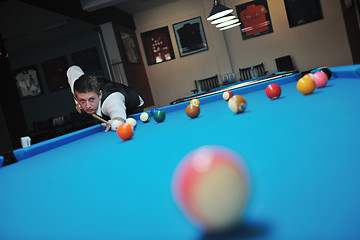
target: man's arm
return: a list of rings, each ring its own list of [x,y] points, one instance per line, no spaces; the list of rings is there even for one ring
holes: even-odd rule
[[[125,120],[127,116],[126,113],[125,99],[124,95],[119,92],[115,92],[111,94],[105,99],[105,100],[102,105],[102,113],[110,117],[110,119],[119,118]]]
[[[110,117],[110,119],[107,124],[103,124],[106,128],[105,132],[106,131],[110,130],[110,127],[112,130],[116,130],[119,125],[124,122],[125,122],[126,116],[126,112],[125,99],[124,95],[119,92],[115,92],[111,94],[105,99],[105,100],[102,105],[102,113]]]
[[[71,91],[74,95],[74,87],[73,87],[75,82],[80,76],[84,75],[84,73],[81,69],[80,67],[76,66],[72,66],[67,70],[67,74],[68,82],[70,86]],[[75,105],[76,110],[80,113],[82,112],[80,104],[76,101],[75,96],[74,97]]]

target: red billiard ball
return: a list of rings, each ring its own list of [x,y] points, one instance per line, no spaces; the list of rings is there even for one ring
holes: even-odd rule
[[[228,101],[233,95],[234,94],[230,91],[225,91],[222,96],[225,101]]]
[[[319,72],[314,73],[312,77],[313,81],[315,82],[315,86],[318,88],[320,88],[325,87],[328,81],[328,77],[326,73],[321,71],[317,71]]]
[[[127,122],[123,123],[118,127],[117,132],[118,137],[125,141],[128,140],[132,138],[134,133],[133,130],[133,126],[129,123],[125,123]]]
[[[232,227],[238,223],[245,208],[248,196],[248,178],[244,163],[241,157],[230,149],[218,146],[203,146],[187,154],[181,161],[177,167],[173,176],[172,188],[174,197],[176,202],[185,215],[192,222],[200,228],[208,232],[220,232]]]
[[[281,93],[281,87],[277,84],[273,83],[271,84],[270,84],[266,87],[265,92],[267,96],[271,99],[276,99],[280,97]]]
[[[247,103],[244,97],[240,95],[234,95],[234,96],[230,98],[228,102],[228,106],[231,111],[235,113],[240,113],[244,112],[247,106]]]
[[[193,118],[197,118],[199,115],[200,111],[200,107],[197,106],[193,104],[189,104],[186,108],[186,113],[189,117],[193,119]]]

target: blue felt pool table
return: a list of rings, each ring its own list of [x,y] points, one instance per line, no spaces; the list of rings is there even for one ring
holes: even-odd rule
[[[360,84],[360,65],[331,67],[333,74],[326,87],[318,89],[306,96],[297,91],[296,82],[301,76],[301,72],[242,88],[233,89],[233,93],[243,95],[248,103],[245,113],[235,114],[230,111],[221,93],[201,98],[201,110],[198,118],[191,119],[184,113],[188,102],[180,103],[162,108],[166,113],[166,121],[158,123],[152,119],[149,123],[138,122],[133,138],[127,142],[119,139],[115,132],[104,132],[104,128],[98,125],[14,151],[19,162],[0,168],[0,239],[170,239],[271,239],[276,240],[319,239],[360,239]],[[246,165],[250,182],[249,200],[237,228],[223,235],[211,235],[200,230],[189,221],[177,206],[172,195],[172,178],[177,165],[185,155],[203,145],[218,145],[231,149],[241,155]],[[281,98],[271,101],[265,94],[265,88],[271,82],[278,83],[282,89]]]

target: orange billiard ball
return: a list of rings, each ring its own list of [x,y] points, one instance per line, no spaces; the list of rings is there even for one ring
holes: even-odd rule
[[[247,103],[244,97],[240,95],[235,95],[229,99],[228,102],[228,106],[231,111],[235,113],[240,113],[244,112],[247,106]]]
[[[238,224],[247,203],[249,186],[248,181],[248,177],[244,162],[238,154],[227,148],[220,146],[203,146],[194,150],[188,154],[182,159],[177,167],[173,176],[172,187],[174,199],[184,214],[194,225],[207,232],[222,232]]]
[[[309,77],[303,77],[299,79],[296,86],[299,92],[305,95],[306,95],[310,94],[314,92],[316,85],[315,87],[315,82]]]
[[[134,133],[133,128],[133,126],[129,123],[124,122],[118,127],[117,132],[118,137],[125,141],[130,139],[132,138]]]

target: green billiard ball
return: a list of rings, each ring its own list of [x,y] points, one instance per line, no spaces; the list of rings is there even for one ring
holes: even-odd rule
[[[161,110],[158,110],[154,112],[153,117],[155,121],[159,123],[163,121],[164,121],[164,120],[166,116],[165,112]]]
[[[142,114],[141,112],[140,119],[141,121],[145,123],[148,123],[150,121],[151,117],[149,113],[145,112],[143,112]]]

